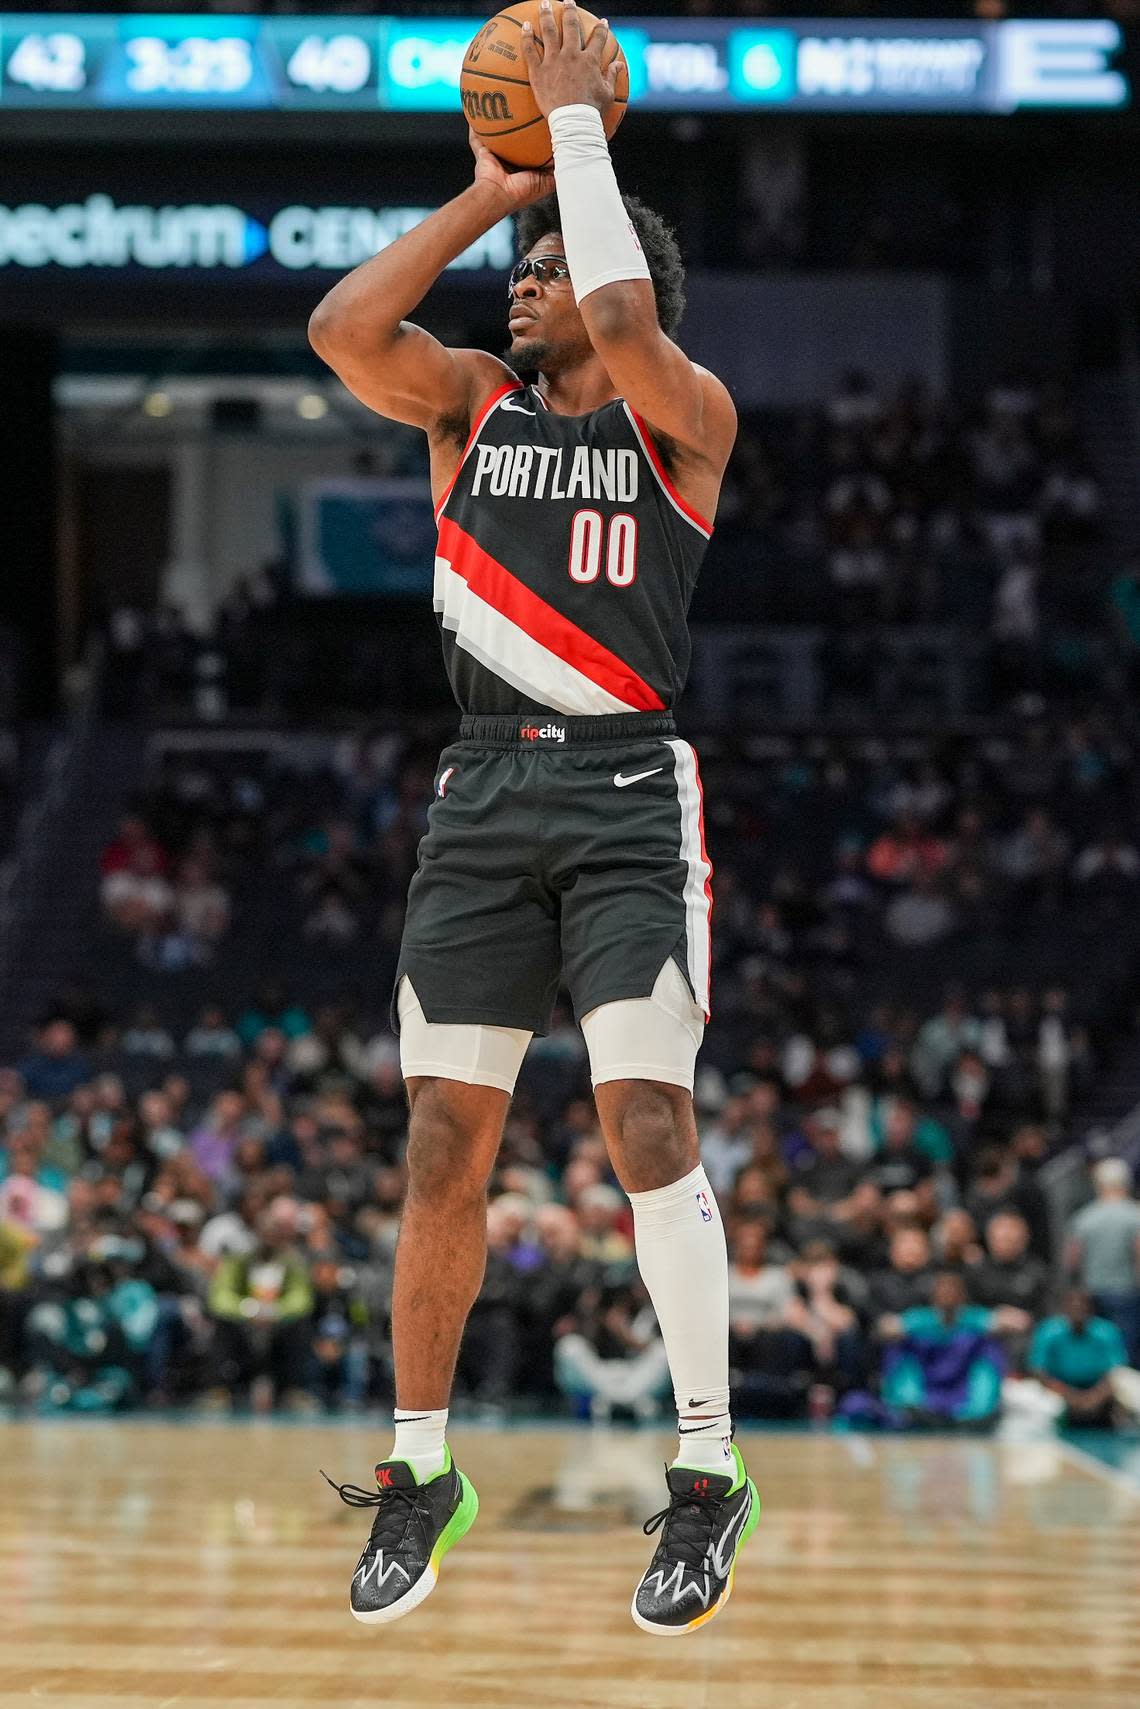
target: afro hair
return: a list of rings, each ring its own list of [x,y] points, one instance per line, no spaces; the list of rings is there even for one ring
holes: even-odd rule
[[[663,218],[634,196],[622,195],[622,202],[644,252],[654,290],[658,321],[663,331],[670,337],[676,336],[684,310],[684,266],[675,234]],[[519,256],[525,255],[541,237],[553,232],[562,232],[557,194],[552,194],[522,210],[515,218]]]

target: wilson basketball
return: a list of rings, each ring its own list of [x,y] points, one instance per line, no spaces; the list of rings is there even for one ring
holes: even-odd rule
[[[462,106],[469,125],[503,162],[519,167],[542,167],[551,164],[552,148],[547,121],[535,102],[522,49],[522,23],[529,18],[541,54],[540,12],[538,0],[520,0],[491,17],[471,41],[464,59],[460,81]],[[601,64],[608,69],[616,54],[621,60],[613,103],[602,119],[607,138],[612,137],[625,114],[629,90],[628,65],[612,32]],[[588,41],[599,19],[581,6],[577,9],[584,39]],[[563,7],[560,0],[554,0],[554,18],[561,34]]]

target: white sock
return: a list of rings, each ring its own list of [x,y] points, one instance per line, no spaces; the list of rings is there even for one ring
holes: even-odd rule
[[[422,1483],[442,1472],[445,1462],[445,1435],[449,1409],[418,1411],[396,1408],[394,1412],[395,1436],[393,1448],[388,1458],[405,1460],[411,1465],[418,1482]]]
[[[638,1265],[659,1322],[672,1376],[679,1423],[679,1451],[675,1463],[735,1477],[735,1463],[730,1448],[732,1428],[728,1384],[728,1265],[726,1243],[719,1209],[702,1165],[665,1188],[631,1195]]]

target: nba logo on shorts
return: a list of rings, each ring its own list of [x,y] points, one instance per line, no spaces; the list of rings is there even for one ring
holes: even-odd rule
[[[710,1223],[713,1221],[713,1215],[707,1195],[704,1190],[697,1191],[696,1198],[697,1203],[703,1222]]]

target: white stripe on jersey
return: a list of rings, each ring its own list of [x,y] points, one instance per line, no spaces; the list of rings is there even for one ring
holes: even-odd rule
[[[568,715],[591,715],[642,710],[608,691],[530,635],[474,592],[446,558],[435,556],[434,605],[443,626],[454,634],[456,645],[522,693],[536,698],[541,704]]]
[[[710,1003],[711,906],[707,885],[711,877],[711,866],[704,853],[701,825],[702,804],[696,754],[687,742],[671,738],[667,744],[675,754],[675,774],[681,811],[681,856],[688,868],[684,891],[687,944],[687,966],[694,995],[707,1017]]]

